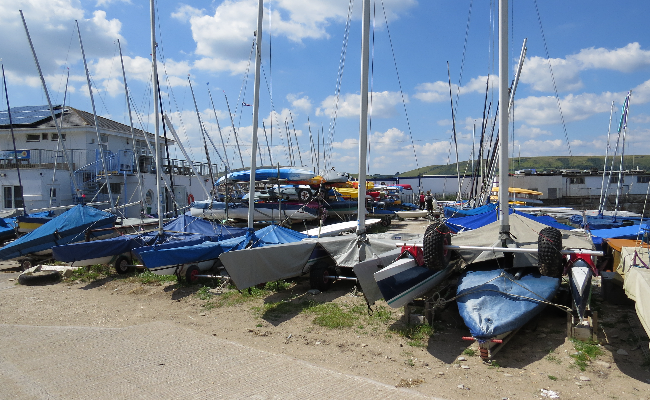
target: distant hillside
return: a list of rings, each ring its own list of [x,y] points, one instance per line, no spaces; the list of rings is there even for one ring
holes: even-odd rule
[[[550,170],[571,169],[587,170],[596,169],[602,171],[604,163],[604,156],[547,156],[543,157],[530,157],[512,158],[510,161],[510,167],[511,171],[523,169],[535,169],[538,171]],[[400,177],[412,177],[420,175],[455,175],[457,171],[456,163],[446,165],[433,165],[405,172],[399,174]],[[650,155],[631,155],[624,157],[624,170],[640,169],[650,171]],[[463,161],[459,163],[460,174],[469,173],[471,168],[471,162],[468,168],[468,161]],[[618,170],[620,163],[620,157],[617,157],[614,162],[614,170]],[[608,159],[608,169],[611,164],[611,156]]]

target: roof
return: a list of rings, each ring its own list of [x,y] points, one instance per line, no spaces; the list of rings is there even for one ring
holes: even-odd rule
[[[12,125],[17,128],[41,128],[54,127],[50,109],[48,105],[42,106],[33,106],[15,107],[11,108]],[[60,122],[62,128],[81,127],[87,126],[94,127],[95,125],[93,114],[71,107],[64,108],[60,105],[53,106],[55,116]],[[130,126],[99,116],[97,116],[98,126],[102,129],[131,134],[131,130]],[[9,114],[6,109],[0,112],[0,129],[5,129],[9,127]],[[151,135],[153,134],[134,128],[134,133],[138,135]]]

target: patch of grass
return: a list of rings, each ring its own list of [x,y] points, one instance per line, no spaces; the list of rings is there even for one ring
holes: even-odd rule
[[[92,282],[96,280],[108,277],[112,274],[111,267],[104,265],[97,264],[99,265],[92,265],[79,268],[73,271],[72,275],[65,280],[71,282],[75,281],[88,282]]]
[[[558,379],[557,377],[552,375],[548,375],[548,378],[553,381],[557,381]]]
[[[147,270],[141,273],[135,275],[136,280],[143,284],[156,284],[158,285],[169,282],[178,282],[177,275],[157,275]]]
[[[411,325],[404,327],[393,329],[394,332],[407,339],[408,339],[407,344],[414,347],[426,347],[429,338],[434,332],[433,328],[427,324],[421,324],[417,325]]]
[[[598,344],[592,341],[585,342],[572,338],[571,340],[577,353],[570,356],[575,359],[575,364],[581,371],[585,371],[589,361],[593,359],[602,354],[602,351],[598,345]]]
[[[464,355],[473,356],[477,353],[476,352],[475,350],[470,348],[466,348],[463,352]]]
[[[210,292],[210,288],[206,286],[203,286],[197,291],[195,295],[201,300],[209,300],[214,295]]]
[[[379,306],[374,309],[372,314],[370,316],[371,321],[376,322],[382,323],[386,323],[390,322],[393,316],[393,314],[391,310],[384,306]]]
[[[325,303],[321,304],[317,304],[305,310],[316,315],[313,321],[314,324],[332,329],[347,328],[354,326],[359,319],[360,315],[347,307],[344,307],[335,303]]]
[[[502,367],[500,365],[497,360],[492,360],[491,359],[489,368],[494,368],[498,369]]]

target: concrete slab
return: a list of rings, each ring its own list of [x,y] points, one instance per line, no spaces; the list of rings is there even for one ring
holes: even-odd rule
[[[365,378],[341,373],[320,367],[283,355],[270,353],[213,337],[165,321],[122,328],[104,328],[73,326],[48,326],[0,325],[0,337],[4,338],[0,350],[0,398],[13,399],[245,399],[424,399],[431,398],[408,389],[398,388]]]

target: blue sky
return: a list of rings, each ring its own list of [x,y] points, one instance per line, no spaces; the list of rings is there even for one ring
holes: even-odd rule
[[[605,155],[611,103],[615,102],[614,121],[618,120],[626,93],[632,89],[625,154],[650,154],[650,109],[650,35],[647,22],[650,6],[646,0],[618,2],[595,0],[510,0],[510,81],[525,37],[528,41],[527,55],[515,99],[513,130],[516,156]],[[472,153],[473,141],[479,143],[487,77],[495,84],[497,70],[496,1],[380,0],[373,4],[373,95],[368,173],[390,174],[455,160],[455,148],[451,148],[452,119],[447,68],[449,62],[460,160],[467,160]],[[276,0],[265,2],[262,55],[264,73],[260,98],[260,121],[264,121],[269,148],[261,126],[259,131],[263,164],[276,163],[313,167],[312,143],[320,136],[321,166],[354,173],[358,171],[359,95],[360,81],[361,0],[354,0],[338,101],[336,97],[349,0]],[[126,71],[138,127],[153,131],[150,79],[150,14],[148,1],[0,0],[0,53],[7,75],[11,107],[46,104],[18,10],[22,9],[54,103],[63,102],[66,72],[70,71],[67,105],[92,111],[74,21],[78,20],[93,81],[97,114],[129,124],[116,41],[121,41]],[[241,105],[253,103],[253,63],[249,63],[257,15],[257,0],[157,2],[159,69],[164,108],[195,161],[205,160],[199,125],[188,83],[190,77],[203,123],[220,154],[211,149],[211,159],[234,168],[242,167],[235,142],[239,142],[245,165],[249,165],[252,107]],[[498,95],[494,86],[488,93],[493,118]],[[208,89],[211,93],[226,149],[225,157]],[[326,164],[322,159],[323,139],[328,153]],[[612,138],[616,141],[616,123],[612,123]],[[287,125],[292,149],[288,151]],[[225,95],[229,102],[232,119],[228,112]],[[174,157],[184,158],[179,150]],[[236,141],[231,126],[235,125]]]

